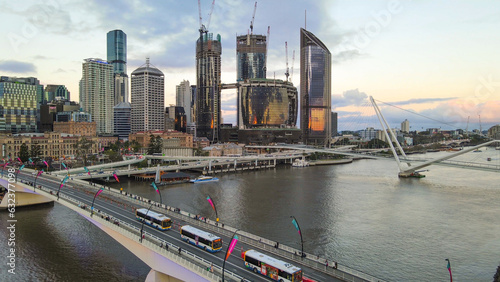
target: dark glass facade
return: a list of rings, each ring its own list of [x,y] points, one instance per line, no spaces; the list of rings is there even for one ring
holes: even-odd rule
[[[126,74],[127,72],[126,64],[127,60],[127,40],[126,35],[123,31],[119,30],[114,30],[107,33],[107,61],[113,65],[115,75],[116,74]]]
[[[300,31],[300,45],[301,51],[300,58],[301,64],[300,68],[301,118],[301,129],[303,133],[303,142],[307,144],[318,145],[328,145],[331,137],[331,54],[325,45],[312,33],[301,28]]]
[[[128,139],[128,137],[131,132],[131,104],[127,102],[122,102],[118,104],[113,108],[114,114],[114,134],[118,136],[120,139]]]
[[[261,78],[266,78],[266,36],[260,35],[249,34],[247,35],[237,36],[236,42],[237,62],[237,81],[243,81],[248,79]]]
[[[196,47],[197,84],[196,107],[195,121],[196,125],[197,137],[206,137],[212,142],[218,142],[219,138],[219,128],[221,116],[221,55],[222,51],[220,34],[214,40],[212,32],[203,35],[202,40],[198,39]]]
[[[56,100],[64,100],[69,101],[70,99],[70,93],[64,85],[47,85],[43,96],[43,104]]]
[[[297,90],[291,83],[280,80],[260,79],[253,79],[241,84],[238,90],[238,126],[240,129],[261,128],[272,128],[295,127],[297,118]]]

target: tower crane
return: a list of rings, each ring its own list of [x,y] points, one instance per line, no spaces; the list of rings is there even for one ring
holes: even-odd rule
[[[250,34],[253,34],[253,25],[256,12],[257,5],[257,1],[255,1],[254,9],[251,22],[250,25]]]
[[[285,71],[286,80],[288,83],[288,78],[290,74],[289,75],[288,59],[288,53],[287,42],[285,42],[286,59],[286,73]]]
[[[292,62],[291,69],[290,82],[292,82],[293,76],[294,65],[295,55],[295,50],[293,50],[292,55]]]
[[[268,26],[266,42],[266,49],[264,61],[264,74],[266,74],[267,68],[267,56],[269,43],[270,33],[270,26]]]
[[[215,0],[213,0],[211,7],[210,14],[209,12],[208,17],[207,26],[203,25],[202,21],[201,6],[200,0],[198,0],[199,17],[200,29],[199,28],[200,34],[204,33],[208,33],[208,29],[210,24],[211,17],[213,10],[215,2]]]

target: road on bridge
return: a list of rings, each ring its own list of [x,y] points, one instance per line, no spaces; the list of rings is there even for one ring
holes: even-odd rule
[[[214,222],[209,220],[208,223],[163,208],[155,207],[151,210],[165,214],[173,220],[173,230],[167,231],[161,231],[144,225],[145,239],[155,236],[162,239],[164,247],[168,241],[171,248],[182,248],[183,252],[189,252],[212,262],[216,266],[222,267],[226,249],[230,241],[232,232],[221,226],[214,227]],[[309,262],[309,258],[301,258],[292,253],[288,253],[288,258],[279,257],[277,253],[287,253],[281,250],[275,250],[274,246],[256,241],[250,245],[241,242],[241,240],[239,240],[235,249],[226,263],[225,269],[241,276],[250,281],[269,281],[271,280],[259,274],[256,274],[246,269],[240,254],[241,250],[255,249],[274,257],[291,263],[302,268],[304,276],[315,281],[342,281],[331,276],[321,271],[316,270],[301,264],[301,260]],[[139,229],[141,228],[141,223],[136,220],[134,210],[137,208],[149,207],[149,204],[136,198],[115,192],[107,190],[96,198],[94,205],[95,209],[110,215],[113,219],[117,219],[121,222],[132,225]],[[181,240],[179,232],[179,227],[185,225],[193,225],[199,228],[217,235],[221,237],[223,241],[222,251],[212,254]],[[64,194],[81,202],[90,207],[95,193],[98,191],[98,187],[93,187],[89,185],[83,185],[78,182],[69,180],[61,190],[60,194]],[[37,181],[37,185],[52,189],[55,194],[61,183],[52,176],[44,177],[40,176]],[[34,176],[23,172],[19,174],[19,179],[32,182],[34,181]],[[238,236],[243,236],[239,232]],[[214,232],[218,230],[222,232]]]

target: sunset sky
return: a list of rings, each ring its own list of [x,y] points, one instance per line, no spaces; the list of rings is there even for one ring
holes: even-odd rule
[[[465,128],[470,117],[469,129],[479,127],[479,114],[483,130],[500,122],[500,1],[395,1],[271,0],[259,0],[257,6],[253,33],[267,35],[267,26],[271,27],[268,58],[268,78],[285,79],[285,41],[288,42],[288,60],[291,68],[293,49],[295,56],[292,82],[299,88],[299,29],[305,25],[305,11],[307,10],[307,29],[316,35],[332,52],[332,110],[339,113],[339,130],[363,129],[367,126],[380,127],[373,117],[373,109],[366,106],[368,96],[398,107],[379,105],[392,127],[399,127],[403,119],[408,119],[413,131],[432,127],[447,129]],[[17,2],[0,0],[0,36],[0,75],[24,77],[35,76],[44,84],[63,84],[67,86],[74,101],[78,101],[78,83],[82,74],[82,63],[85,58],[106,58],[106,32],[119,28],[128,35],[128,75],[145,62],[146,57],[165,74],[166,105],[175,103],[175,86],[185,79],[195,85],[195,43],[198,37],[199,22],[197,1],[77,1],[69,0],[27,1]],[[209,27],[209,32],[218,33],[222,36],[222,82],[233,83],[236,79],[236,35],[246,34],[249,28],[255,1],[231,0],[216,0]],[[224,123],[236,123],[236,94],[234,90],[225,90],[222,94]],[[203,23],[207,23],[212,0],[201,0]]]

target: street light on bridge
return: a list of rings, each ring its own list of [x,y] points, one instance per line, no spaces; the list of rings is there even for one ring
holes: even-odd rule
[[[294,216],[290,216],[291,219],[292,217],[292,224],[294,225],[298,232],[300,236],[301,242],[301,257],[304,257],[305,255],[303,249],[303,239],[300,227],[298,223],[298,222]]]
[[[8,160],[3,166],[2,170],[2,174],[1,175],[3,179],[4,170],[9,163],[8,164]]]
[[[37,174],[35,178],[34,185],[34,190],[35,192],[37,179],[44,171],[43,168],[42,170],[40,170]]]
[[[158,194],[159,194],[160,198],[160,206],[162,206],[162,199],[161,194],[155,182],[153,180],[152,184],[151,184]],[[140,233],[140,241],[142,244],[143,232],[143,227],[146,219],[144,218],[143,217],[142,221]],[[146,213],[146,218],[150,210],[153,205],[153,203],[152,202],[148,209]]]
[[[94,202],[96,198],[96,197],[105,189],[101,187],[96,193],[94,196],[91,207],[91,217],[93,216],[93,212],[94,206],[93,208]]]
[[[60,186],[57,193],[57,199],[59,200],[60,189],[62,188],[65,182],[69,179],[69,175],[66,175],[65,178],[62,179]]]
[[[216,208],[214,203],[208,194],[207,199],[207,200],[210,204],[214,210],[216,214],[216,220],[218,223],[219,219]]]
[[[224,282],[224,273],[226,260],[228,259],[231,253],[234,249],[239,238],[238,237],[236,234],[239,230],[235,230],[232,236],[232,239],[229,245],[228,244],[228,249],[227,249],[225,258],[223,262],[222,275],[222,282]]]

